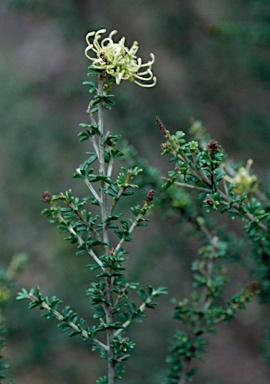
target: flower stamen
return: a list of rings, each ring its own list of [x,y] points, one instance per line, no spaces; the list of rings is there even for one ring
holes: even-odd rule
[[[92,68],[104,71],[108,75],[114,77],[117,85],[123,80],[128,80],[137,84],[143,87],[153,87],[156,83],[156,79],[152,72],[152,66],[155,60],[155,56],[151,53],[149,62],[142,63],[142,59],[136,56],[139,47],[137,41],[134,41],[130,49],[125,46],[125,37],[121,38],[118,43],[113,41],[113,36],[118,32],[115,30],[111,31],[108,37],[106,37],[100,42],[102,36],[106,31],[105,29],[101,29],[96,32],[89,32],[86,36],[87,46],[85,50],[85,54],[88,59],[92,61]],[[91,51],[95,52],[95,57],[91,57]]]

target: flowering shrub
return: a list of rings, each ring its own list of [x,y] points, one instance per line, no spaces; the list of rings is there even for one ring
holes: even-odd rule
[[[161,177],[160,171],[154,170],[139,158],[129,158],[121,143],[121,135],[111,133],[106,129],[105,110],[110,110],[114,104],[114,95],[110,94],[113,83],[120,84],[124,79],[144,87],[153,87],[157,81],[151,69],[155,59],[152,53],[150,61],[144,64],[136,55],[139,45],[135,41],[130,49],[125,46],[125,38],[121,38],[117,44],[113,38],[117,31],[112,31],[109,36],[102,39],[105,29],[87,34],[85,55],[91,62],[89,76],[95,77],[97,81],[85,81],[92,98],[87,107],[89,122],[81,124],[80,141],[87,141],[91,147],[86,160],[75,169],[74,178],[79,179],[85,184],[87,194],[82,198],[75,197],[71,190],[55,195],[47,191],[43,193],[43,200],[47,205],[42,214],[65,235],[65,240],[77,245],[77,254],[87,256],[91,261],[88,266],[93,280],[86,293],[91,299],[91,321],[81,317],[54,295],[51,299],[43,295],[39,286],[28,290],[24,288],[18,293],[17,300],[30,300],[29,308],[40,308],[45,318],[56,320],[61,331],[66,332],[71,336],[78,335],[85,341],[90,343],[93,351],[99,351],[101,357],[107,361],[107,372],[96,381],[100,384],[114,384],[123,377],[124,363],[129,359],[135,346],[128,333],[131,324],[142,321],[148,310],[156,308],[158,296],[168,294],[165,281],[155,288],[151,285],[144,287],[140,281],[129,281],[126,271],[126,262],[128,258],[127,243],[134,240],[135,229],[148,226],[149,215],[154,208],[169,219],[170,215],[181,214],[202,236],[203,244],[198,251],[198,257],[191,265],[193,276],[193,290],[188,298],[179,297],[170,299],[173,305],[172,315],[181,325],[171,333],[166,361],[169,367],[162,383],[171,384],[183,384],[191,381],[197,369],[193,361],[202,360],[207,347],[206,334],[217,332],[217,324],[230,322],[257,294],[266,299],[269,294],[269,263],[264,262],[270,258],[269,230],[270,222],[267,196],[260,192],[258,178],[251,173],[251,162],[244,168],[235,166],[227,157],[221,145],[212,139],[206,141],[205,132],[200,122],[192,121],[188,140],[186,133],[179,131],[171,134],[159,117],[155,118],[165,141],[161,146],[163,155],[169,154],[172,167],[167,176]],[[209,218],[212,211],[242,218],[247,236],[254,248],[251,269],[253,278],[231,297],[226,297],[225,288],[229,281],[229,273],[226,267],[227,259],[234,245],[232,240],[210,222]],[[141,203],[130,207],[131,214],[121,211],[119,201],[128,200],[138,188],[146,188],[151,175],[151,182],[147,194]],[[135,300],[132,291],[138,296]]]

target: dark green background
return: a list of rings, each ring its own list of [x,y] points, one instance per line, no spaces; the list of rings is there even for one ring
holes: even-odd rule
[[[212,137],[220,142],[232,159],[245,163],[250,156],[254,161],[254,169],[265,187],[268,180],[270,131],[269,98],[270,72],[270,12],[269,1],[175,0],[162,1],[108,0],[0,0],[0,79],[0,169],[1,261],[6,264],[14,253],[26,251],[30,258],[25,272],[18,278],[17,287],[31,287],[39,284],[46,295],[56,294],[81,315],[91,320],[88,308],[89,300],[84,294],[91,281],[91,276],[85,267],[89,260],[74,256],[75,248],[63,242],[56,229],[39,215],[44,207],[40,197],[44,189],[56,194],[71,187],[78,196],[86,192],[83,184],[72,179],[73,170],[85,159],[84,153],[88,146],[77,143],[78,124],[87,121],[85,112],[89,99],[88,90],[80,84],[86,79],[88,62],[84,55],[86,33],[98,28],[117,29],[120,37],[124,35],[129,46],[136,39],[139,43],[139,55],[148,60],[150,51],[156,55],[156,61],[153,70],[158,79],[157,87],[149,90],[127,83],[115,88],[117,104],[107,118],[107,128],[114,133],[121,132],[152,165],[161,167],[165,176],[169,159],[160,157],[161,135],[155,123],[155,115],[159,116],[170,131],[188,130],[190,117],[202,120]],[[38,311],[27,311],[25,302],[15,303],[15,292],[6,309],[9,347],[6,352],[10,359],[18,384],[88,384],[93,383],[102,372],[103,366],[97,354],[91,354],[89,347],[78,338],[70,339],[59,332],[54,321],[40,319]],[[256,301],[229,327],[220,326],[218,337],[210,337],[209,354],[195,382],[202,384],[268,384],[270,375],[260,353],[268,311]],[[196,244],[187,239],[187,232],[175,223],[166,223],[156,213],[148,228],[137,232],[135,236],[136,242],[129,246],[132,256],[129,277],[154,285],[169,285],[170,293],[180,298],[190,291],[190,262],[196,255]],[[160,383],[166,368],[164,361],[167,346],[165,341],[177,324],[170,319],[171,306],[166,298],[161,298],[159,306],[142,325],[134,325],[131,330],[132,336],[137,345],[134,357],[127,365],[127,373],[122,382],[129,384],[142,383],[149,384]],[[230,292],[237,292],[245,282],[245,275],[240,265],[233,268]],[[238,223],[232,223],[230,228],[242,233]]]

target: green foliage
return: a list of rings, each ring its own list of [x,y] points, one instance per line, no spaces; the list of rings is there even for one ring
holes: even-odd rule
[[[153,207],[152,201],[154,192],[150,190],[141,204],[131,207],[132,217],[125,218],[124,213],[118,210],[118,204],[119,200],[132,194],[134,189],[139,187],[133,181],[143,170],[139,167],[122,167],[120,172],[113,179],[114,160],[125,156],[117,146],[120,136],[110,134],[104,130],[104,111],[113,105],[112,95],[107,95],[106,91],[111,85],[111,78],[95,70],[98,77],[97,87],[92,81],[85,84],[90,86],[90,94],[94,96],[87,110],[92,124],[80,124],[84,130],[79,135],[80,141],[89,140],[95,152],[86,152],[88,159],[75,170],[74,177],[83,180],[90,194],[81,199],[74,197],[71,190],[53,196],[48,192],[43,192],[43,201],[50,206],[43,210],[43,215],[48,218],[50,223],[56,224],[59,232],[65,235],[65,240],[77,245],[78,250],[77,255],[85,254],[93,260],[87,267],[96,274],[96,281],[92,282],[86,293],[90,298],[93,324],[87,325],[85,320],[77,315],[69,306],[62,308],[62,301],[55,296],[51,298],[43,297],[38,286],[28,291],[24,288],[17,296],[18,300],[30,299],[29,309],[37,307],[44,312],[42,316],[48,319],[56,319],[61,332],[68,332],[70,336],[81,335],[84,340],[92,341],[92,351],[99,350],[101,357],[106,359],[108,363],[108,376],[100,378],[98,382],[113,384],[115,380],[120,379],[124,369],[122,363],[128,359],[136,343],[123,335],[132,322],[141,322],[146,310],[155,308],[158,303],[154,300],[161,295],[168,294],[165,287],[154,288],[150,286],[146,290],[137,283],[129,282],[124,274],[128,251],[123,248],[126,242],[133,241],[133,232],[138,227],[146,227],[148,220],[145,216]],[[135,290],[139,298],[140,305],[130,295],[130,290]],[[99,213],[93,215],[92,206],[98,206]],[[106,337],[102,336],[105,332]]]
[[[156,308],[156,297],[167,293],[165,288],[142,287],[140,283],[129,281],[126,269],[128,254],[124,244],[134,240],[133,231],[140,226],[146,226],[148,222],[147,216],[153,208],[153,188],[155,192],[155,210],[167,220],[181,221],[182,226],[187,222],[193,227],[193,233],[201,233],[204,244],[199,251],[199,259],[192,262],[194,289],[187,299],[171,299],[174,306],[173,317],[180,322],[185,330],[177,330],[170,340],[167,361],[169,368],[165,383],[183,383],[192,379],[197,370],[191,367],[193,360],[201,359],[206,350],[205,334],[216,332],[216,325],[221,322],[228,323],[258,292],[265,301],[269,300],[269,204],[267,196],[262,196],[258,189],[258,183],[246,169],[246,182],[242,183],[239,177],[240,167],[230,162],[219,144],[209,139],[200,122],[193,122],[191,129],[191,140],[186,140],[185,132],[179,131],[172,135],[163,126],[162,130],[167,141],[163,146],[163,152],[171,155],[171,163],[176,165],[162,184],[162,173],[159,169],[151,167],[135,153],[119,135],[113,135],[103,129],[100,118],[96,116],[112,109],[114,98],[110,91],[115,80],[90,67],[89,77],[98,77],[103,90],[94,82],[85,82],[92,98],[86,109],[91,122],[81,124],[82,131],[79,135],[79,140],[91,144],[91,152],[86,152],[87,160],[78,166],[73,178],[82,179],[89,191],[84,198],[74,196],[72,190],[56,195],[44,194],[43,199],[49,206],[42,213],[50,222],[56,225],[67,241],[77,246],[77,255],[90,258],[89,271],[92,281],[86,292],[91,306],[91,314],[86,321],[80,317],[68,306],[62,306],[61,300],[54,296],[50,298],[41,294],[39,287],[29,291],[24,289],[18,294],[18,300],[30,300],[29,308],[39,308],[44,318],[57,320],[60,332],[67,332],[70,336],[81,335],[84,340],[91,342],[93,351],[97,350],[108,363],[108,372],[115,372],[101,378],[96,382],[103,384],[121,379],[124,369],[123,364],[129,357],[136,344],[124,335],[131,324],[143,320],[147,308]],[[256,279],[243,288],[240,292],[230,297],[226,296],[225,288],[231,279],[227,267],[232,240],[227,236],[222,236],[220,226],[211,224],[211,213],[219,215],[225,213],[234,218],[242,219],[254,250],[250,268]],[[235,41],[251,41],[257,45],[267,44],[267,28],[234,27],[225,25],[220,27],[219,36],[233,37]],[[26,9],[46,10],[45,2],[25,2],[12,0],[11,3]],[[141,203],[134,206],[128,198],[135,193],[145,193],[146,197]],[[64,12],[61,17],[73,16],[74,1],[67,1],[68,14]],[[47,11],[55,15],[60,13],[57,5],[49,1]],[[123,201],[130,206],[131,217],[121,207]],[[261,14],[267,19],[266,7],[262,3],[264,10]],[[175,45],[178,39],[170,39]]]
[[[201,258],[192,263],[192,268],[194,281],[193,285],[196,289],[191,293],[190,298],[179,301],[176,299],[172,299],[172,303],[176,306],[172,316],[183,324],[185,331],[177,330],[169,343],[168,355],[166,360],[170,369],[167,375],[166,384],[192,381],[192,377],[198,370],[193,368],[192,369],[191,364],[194,359],[204,361],[202,354],[206,353],[207,340],[204,338],[207,333],[217,334],[217,324],[221,322],[227,323],[234,318],[239,310],[244,309],[246,304],[252,300],[253,296],[259,293],[259,284],[256,282],[252,282],[245,287],[239,294],[235,295],[228,299],[224,299],[224,288],[228,281],[228,272],[219,260],[227,257],[227,244],[221,241],[216,236],[212,237],[209,232],[209,245],[203,247],[198,251]],[[200,228],[205,231],[207,228]]]
[[[193,359],[203,360],[201,354],[206,352],[205,347],[207,343],[204,337],[207,333],[217,333],[216,325],[221,322],[227,323],[234,318],[239,310],[246,308],[246,304],[251,301],[254,295],[260,294],[263,300],[269,300],[269,263],[265,262],[268,258],[269,242],[269,202],[267,196],[258,191],[259,182],[256,176],[250,173],[251,161],[244,167],[235,168],[226,158],[221,146],[215,141],[211,140],[205,145],[205,139],[203,129],[199,122],[192,122],[190,134],[199,141],[185,141],[183,132],[177,132],[172,136],[158,117],[157,122],[160,129],[167,141],[162,145],[163,154],[169,153],[174,157],[170,160],[176,164],[174,170],[168,172],[168,177],[162,187],[166,190],[173,187],[184,188],[197,192],[200,203],[205,210],[193,222],[208,240],[208,244],[199,249],[200,258],[192,263],[192,267],[195,290],[191,293],[190,299],[181,300],[173,299],[172,303],[176,306],[172,316],[183,324],[185,331],[177,331],[171,340],[167,359],[170,369],[167,375],[166,384],[181,383],[192,381],[192,377],[196,372],[191,366]],[[213,234],[206,226],[209,221],[209,214],[213,211],[218,211],[222,214],[226,213],[233,218],[240,217],[244,223],[244,229],[253,247],[252,272],[257,278],[245,286],[239,293],[226,299],[224,289],[229,280],[227,268],[222,264],[222,260],[227,258],[229,242],[221,241],[214,230]]]
[[[27,255],[23,253],[13,256],[9,265],[7,266],[2,266],[0,269],[0,379],[7,379],[6,371],[8,370],[9,366],[9,361],[5,358],[4,353],[6,346],[6,334],[7,336],[6,320],[3,315],[4,308],[9,300],[11,296],[12,291],[14,288],[14,282],[16,274],[22,271],[27,261]],[[11,384],[16,381],[12,379],[7,382],[7,384]]]
[[[269,248],[269,228],[270,222],[267,197],[261,194],[257,177],[251,173],[251,161],[244,167],[237,166],[229,161],[221,146],[214,140],[208,139],[200,122],[194,120],[190,130],[191,140],[186,140],[185,133],[181,131],[171,134],[157,116],[157,123],[166,140],[162,145],[162,154],[171,154],[170,163],[174,163],[174,167],[162,181],[160,171],[150,167],[146,162],[135,157],[133,148],[121,142],[121,136],[106,132],[104,126],[104,110],[110,110],[113,104],[113,95],[107,93],[111,88],[113,82],[110,76],[90,67],[99,83],[86,82],[93,98],[88,105],[89,124],[81,124],[82,131],[78,140],[91,142],[93,150],[86,153],[88,159],[75,169],[74,178],[82,180],[89,192],[84,198],[75,197],[70,189],[56,196],[44,191],[43,200],[49,207],[43,210],[43,215],[65,235],[64,239],[77,246],[77,255],[90,257],[91,263],[87,265],[94,280],[85,292],[90,299],[91,320],[86,321],[54,295],[51,299],[42,295],[39,286],[29,290],[23,289],[17,296],[18,300],[30,300],[29,309],[39,308],[46,319],[56,319],[61,331],[71,336],[80,335],[84,341],[91,341],[92,351],[99,351],[101,357],[107,361],[107,374],[96,382],[112,384],[121,379],[124,372],[123,362],[128,359],[136,344],[125,334],[131,324],[142,322],[146,309],[154,309],[157,305],[156,298],[167,293],[167,287],[153,288],[150,284],[146,290],[139,282],[129,282],[126,272],[127,251],[123,246],[133,240],[133,233],[137,227],[146,227],[148,223],[147,215],[153,208],[154,189],[150,189],[142,203],[130,207],[131,217],[121,210],[120,201],[133,195],[134,190],[144,188],[149,185],[160,191],[156,206],[168,218],[179,211],[203,237],[205,243],[198,251],[199,258],[192,262],[193,288],[189,298],[170,300],[174,306],[172,317],[180,322],[183,329],[177,329],[170,340],[166,361],[169,367],[164,383],[169,384],[190,382],[197,371],[193,366],[193,360],[202,360],[207,346],[205,335],[217,333],[217,324],[230,322],[258,293],[265,299],[269,291],[269,267],[263,262]],[[246,233],[254,247],[252,270],[256,277],[236,294],[226,297],[225,289],[229,281],[229,273],[226,266],[230,248],[235,245],[226,237],[210,226],[209,216],[213,211],[242,219]],[[115,160],[126,163],[115,173]],[[191,193],[183,192],[184,188]]]
[[[5,341],[6,329],[4,323],[5,325],[5,321],[1,314],[0,321],[0,378],[2,379],[6,378],[6,375],[3,373],[1,373],[9,368],[9,365],[3,354],[2,354],[6,346]]]
[[[269,288],[268,283],[270,270],[269,269],[269,264],[265,263],[265,258],[269,258],[269,205],[267,196],[258,191],[259,182],[256,176],[250,173],[251,160],[246,167],[239,167],[236,170],[229,161],[225,161],[225,155],[218,143],[212,140],[204,147],[199,146],[193,151],[189,150],[194,141],[186,142],[183,138],[183,132],[179,132],[172,136],[165,128],[158,118],[158,123],[167,141],[162,145],[163,153],[168,153],[172,154],[175,167],[173,171],[169,171],[169,176],[166,180],[163,187],[168,188],[172,185],[198,191],[198,196],[202,202],[206,212],[217,211],[228,214],[231,218],[240,217],[244,223],[244,228],[248,237],[253,245],[253,264],[254,272],[257,271],[257,277],[260,282],[261,295],[265,300],[269,300]],[[195,131],[191,129],[191,133]],[[181,140],[177,139],[181,136]]]

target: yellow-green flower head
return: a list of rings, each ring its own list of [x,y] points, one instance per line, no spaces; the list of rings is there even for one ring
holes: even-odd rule
[[[256,176],[254,175],[250,175],[250,169],[253,163],[253,159],[249,159],[247,162],[246,167],[240,167],[238,171],[234,177],[232,178],[226,176],[226,179],[231,183],[236,183],[236,185],[233,189],[234,192],[240,194],[245,193],[243,192],[250,193],[255,191],[258,187],[258,181]]]
[[[133,42],[133,45],[129,48],[125,46],[125,37],[122,37],[118,42],[114,42],[112,38],[118,31],[114,30],[106,37],[101,40],[102,36],[106,31],[106,29],[101,29],[96,32],[89,32],[86,36],[86,41],[88,45],[85,51],[86,57],[92,61],[92,66],[96,69],[102,70],[111,76],[115,78],[116,84],[120,84],[121,80],[128,80],[137,84],[143,87],[153,87],[156,83],[156,78],[152,72],[152,66],[155,60],[155,57],[152,53],[150,54],[151,60],[143,64],[141,58],[137,58],[136,54],[138,50],[138,41]],[[94,56],[90,55],[94,52]]]

